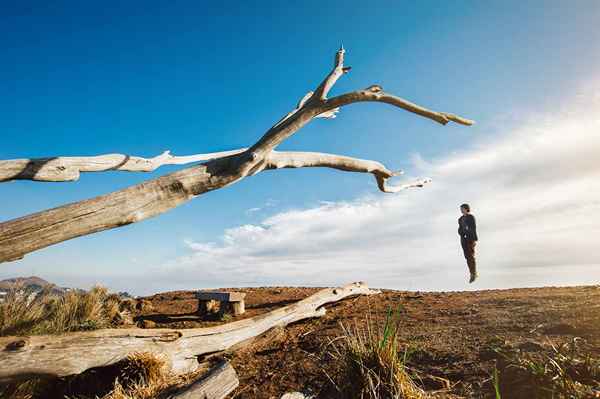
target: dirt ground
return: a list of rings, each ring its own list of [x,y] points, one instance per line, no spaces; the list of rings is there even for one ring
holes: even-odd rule
[[[287,391],[300,391],[320,397],[333,397],[335,389],[329,378],[335,379],[336,367],[330,354],[334,351],[335,339],[341,335],[341,326],[364,325],[367,316],[376,321],[382,321],[390,308],[400,313],[400,339],[411,369],[421,377],[423,386],[430,390],[448,388],[442,378],[449,381],[448,395],[472,398],[493,397],[492,373],[498,357],[493,349],[499,346],[517,348],[523,351],[542,351],[577,337],[588,353],[600,356],[600,286],[495,290],[472,292],[444,292],[436,293],[388,291],[376,296],[352,298],[328,306],[325,317],[300,322],[268,333],[242,348],[228,355],[241,381],[234,398],[278,398]],[[189,328],[216,324],[261,314],[304,298],[319,289],[315,288],[268,287],[260,288],[231,289],[246,293],[246,313],[242,316],[213,321],[202,320],[196,313],[198,305],[191,292],[172,292],[159,294],[146,298],[152,305],[138,314],[136,321],[149,327]],[[506,392],[503,397],[519,397]]]

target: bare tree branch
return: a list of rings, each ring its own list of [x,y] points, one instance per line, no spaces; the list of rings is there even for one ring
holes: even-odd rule
[[[294,109],[276,123],[272,128],[272,129],[277,127],[278,126],[301,109],[303,108],[305,103],[313,96],[314,92],[310,91],[300,100],[295,109]]]
[[[389,104],[430,119],[444,125],[451,121],[457,123],[468,126],[473,125],[474,121],[449,113],[432,111],[428,109],[383,91],[382,87],[378,85],[373,85],[365,89],[340,95],[325,101],[322,107],[324,112],[357,102],[380,102]]]
[[[472,125],[472,121],[448,113],[432,111],[385,92],[377,85],[328,99],[327,95],[335,83],[349,68],[343,66],[344,52],[343,48],[336,53],[334,68],[314,92],[310,92],[301,99],[296,108],[272,127],[249,149],[216,154],[203,154],[209,159],[206,163],[194,166],[111,193],[0,223],[0,262],[19,259],[30,252],[77,237],[137,222],[164,212],[209,191],[225,187],[267,168],[294,167],[328,167],[349,171],[375,174],[380,191],[396,192],[413,187],[420,187],[431,179],[425,179],[397,186],[387,186],[387,180],[396,174],[377,162],[335,155],[312,153],[277,153],[272,152],[279,144],[317,117],[333,118],[341,106],[367,101],[387,103],[444,124],[451,121],[465,125]],[[156,163],[142,158],[134,160],[118,156],[93,170],[151,170]],[[38,170],[29,171],[24,163],[17,167],[28,178],[40,178],[44,175],[38,172],[53,159],[48,159],[41,163],[34,163]],[[74,180],[85,165],[73,161],[68,177]],[[192,160],[187,157],[177,157],[182,162]],[[10,161],[5,161],[5,168],[10,169]],[[13,172],[11,179],[20,178]]]
[[[140,172],[151,172],[164,165],[180,165],[194,162],[205,161],[237,154],[244,152],[246,148],[236,150],[186,156],[175,156],[166,151],[154,158],[145,158],[120,154],[112,154],[84,157],[63,157],[32,159],[20,159],[0,161],[0,182],[15,180],[29,180],[55,182],[78,180],[81,172],[121,171]]]
[[[444,125],[451,121],[457,123],[468,126],[473,125],[474,121],[449,113],[433,111],[383,91],[382,87],[378,85],[373,85],[365,89],[344,94],[329,99],[324,98],[333,85],[341,75],[350,70],[343,67],[343,59],[344,51],[342,47],[336,55],[336,65],[333,70],[325,79],[310,98],[305,97],[298,107],[265,133],[261,139],[251,147],[249,151],[259,157],[265,157],[271,151],[313,119],[321,117],[328,118],[334,118],[341,107],[354,103],[363,102],[380,102],[389,104],[430,119]]]
[[[330,73],[319,86],[315,91],[314,98],[318,99],[322,101],[326,99],[327,95],[331,89],[342,75],[349,72],[351,69],[351,67],[344,67],[344,60],[345,50],[342,45],[341,47],[337,52],[335,56],[334,63],[334,68]]]
[[[265,163],[265,169],[295,168],[314,167],[325,167],[332,168],[344,171],[364,173],[372,173],[376,179],[379,188],[382,192],[393,193],[415,187],[423,187],[424,184],[428,183],[432,180],[427,178],[398,186],[390,186],[386,184],[388,179],[403,174],[403,171],[392,171],[387,168],[380,162],[332,154],[313,152],[284,152],[272,151],[268,156]]]

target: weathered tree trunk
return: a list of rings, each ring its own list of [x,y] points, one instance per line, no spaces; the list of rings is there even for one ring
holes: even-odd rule
[[[167,399],[223,399],[239,386],[239,381],[236,373],[232,366],[224,360],[209,370],[209,372],[196,381],[186,387],[166,396]]]
[[[236,165],[241,159],[236,156],[219,159],[185,169],[108,194],[41,212],[0,224],[0,262],[18,259],[30,252],[77,237],[137,222],[162,213],[206,192],[231,184],[241,176],[236,171]]]
[[[114,363],[134,352],[151,352],[169,359],[174,373],[182,373],[193,371],[198,365],[197,356],[226,350],[234,345],[261,334],[274,327],[281,326],[303,319],[321,316],[325,314],[324,304],[338,301],[351,296],[376,294],[380,291],[370,290],[365,283],[359,282],[336,288],[324,289],[294,304],[254,317],[214,327],[176,330],[172,329],[109,329],[87,332],[70,333],[56,336],[0,337],[0,382],[7,381],[33,375],[53,375],[62,376],[80,373],[90,368]]]
[[[199,155],[211,160],[201,165],[195,166],[109,194],[40,212],[0,224],[0,262],[16,260],[33,251],[73,238],[137,222],[164,212],[206,192],[221,188],[266,169],[309,167],[327,167],[345,171],[368,173],[374,174],[381,192],[395,192],[412,187],[420,187],[431,180],[425,179],[398,186],[387,186],[387,179],[401,174],[390,170],[379,162],[336,155],[308,152],[275,152],[276,147],[315,118],[334,118],[341,107],[358,102],[377,102],[389,104],[446,125],[450,121],[465,125],[472,125],[472,121],[448,113],[432,111],[385,92],[379,85],[373,85],[365,89],[347,93],[328,99],[327,95],[337,80],[351,69],[343,65],[345,52],[343,48],[336,53],[333,69],[315,91],[305,95],[294,110],[289,113],[271,128],[250,148],[221,153]],[[107,156],[93,157],[65,157],[53,159],[0,161],[0,179],[38,179],[55,180],[76,178],[80,171],[123,170],[151,170],[163,163],[183,163],[190,159],[150,159],[139,158],[131,159],[119,154]]]

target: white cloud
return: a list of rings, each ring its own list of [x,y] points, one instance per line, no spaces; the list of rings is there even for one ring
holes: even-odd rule
[[[247,224],[226,230],[217,243],[187,242],[190,253],[168,262],[163,269],[184,276],[202,276],[204,282],[227,285],[285,284],[329,285],[365,279],[373,285],[393,288],[428,290],[598,283],[600,279],[600,252],[597,248],[600,227],[600,96],[594,95],[576,103],[570,110],[557,111],[545,118],[538,117],[510,132],[469,145],[465,150],[440,159],[424,160],[418,153],[413,156],[414,172],[434,178],[433,183],[425,188],[394,195],[373,195],[348,202],[322,203],[315,207],[277,213],[256,224]],[[456,231],[459,204],[469,201],[477,218],[480,235],[478,257],[481,279],[476,286],[465,286],[466,270]]]

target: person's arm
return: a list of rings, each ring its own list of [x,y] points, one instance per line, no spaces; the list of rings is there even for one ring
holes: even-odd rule
[[[468,215],[470,216],[467,220],[470,238],[474,241],[478,241],[478,238],[476,230],[476,224],[475,217],[472,215]]]

